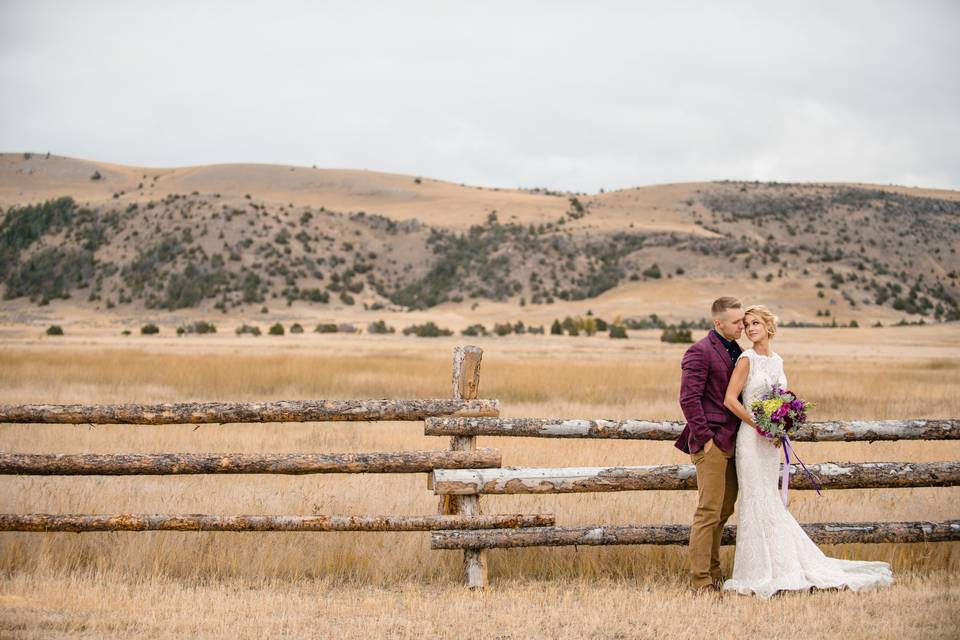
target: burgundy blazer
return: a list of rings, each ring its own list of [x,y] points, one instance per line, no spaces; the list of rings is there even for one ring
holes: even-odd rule
[[[740,419],[724,406],[724,397],[734,366],[726,349],[712,330],[707,336],[687,349],[682,360],[682,373],[679,402],[687,424],[675,444],[677,448],[686,453],[699,452],[712,437],[720,449],[728,453],[734,450]]]

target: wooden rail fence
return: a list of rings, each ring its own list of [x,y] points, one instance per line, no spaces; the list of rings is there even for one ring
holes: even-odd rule
[[[0,531],[61,532],[136,531],[431,531],[431,549],[463,549],[463,579],[470,588],[487,587],[487,550],[495,548],[574,545],[687,544],[690,528],[679,524],[557,526],[553,514],[481,514],[480,495],[696,489],[695,469],[691,464],[608,467],[569,467],[547,468],[503,467],[499,450],[477,447],[478,436],[675,440],[684,424],[672,421],[499,418],[500,401],[477,399],[482,349],[464,345],[454,349],[452,399],[283,401],[260,403],[172,403],[148,405],[0,405],[0,423],[149,425],[355,421],[424,421],[425,435],[450,436],[449,449],[399,452],[247,454],[241,453],[77,454],[0,454],[0,475],[318,474],[323,473],[427,473],[427,486],[440,498],[437,515],[255,515],[227,516],[200,514],[0,514]],[[960,486],[960,461],[939,462],[827,462],[808,466],[824,488],[845,489]],[[824,422],[805,425],[793,439],[799,441],[960,440],[960,419]],[[805,523],[803,527],[817,543],[899,543],[960,541],[960,519],[940,522],[849,522]],[[791,487],[802,490],[812,488],[806,476],[791,464]],[[728,525],[723,532],[722,544],[734,544],[736,528]]]

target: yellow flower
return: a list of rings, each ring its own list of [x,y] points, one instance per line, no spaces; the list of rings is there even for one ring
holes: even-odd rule
[[[783,403],[783,401],[779,399],[772,399],[763,401],[763,407],[764,413],[768,416],[772,415]]]

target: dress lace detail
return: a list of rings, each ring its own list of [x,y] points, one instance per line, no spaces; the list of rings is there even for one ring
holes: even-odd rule
[[[782,590],[803,590],[811,588],[846,588],[856,591],[893,583],[893,576],[888,563],[875,561],[853,561],[827,557],[807,535],[781,501],[778,488],[782,451],[745,422],[741,422],[737,436],[735,457],[739,488],[738,523],[733,576],[723,584],[723,589],[767,598]],[[750,370],[742,395],[744,406],[763,396],[775,382],[786,389],[787,383],[782,360],[778,354],[763,356],[748,348],[739,358],[749,358]]]

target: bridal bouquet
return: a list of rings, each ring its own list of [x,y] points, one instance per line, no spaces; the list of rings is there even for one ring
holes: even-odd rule
[[[770,391],[763,398],[753,401],[750,406],[751,411],[757,424],[757,431],[766,437],[775,440],[780,440],[791,433],[806,421],[806,410],[815,406],[814,404],[797,398],[793,392],[784,389],[774,384]]]
[[[788,503],[789,474],[791,462],[791,454],[801,466],[803,471],[809,478],[818,495],[820,495],[820,484],[792,448],[789,436],[796,428],[806,422],[806,410],[815,406],[814,404],[797,398],[793,392],[783,389],[778,385],[773,385],[770,391],[762,398],[751,402],[750,408],[756,423],[756,430],[762,435],[783,445],[784,453],[784,463],[782,467],[781,490],[781,498],[785,507]]]

